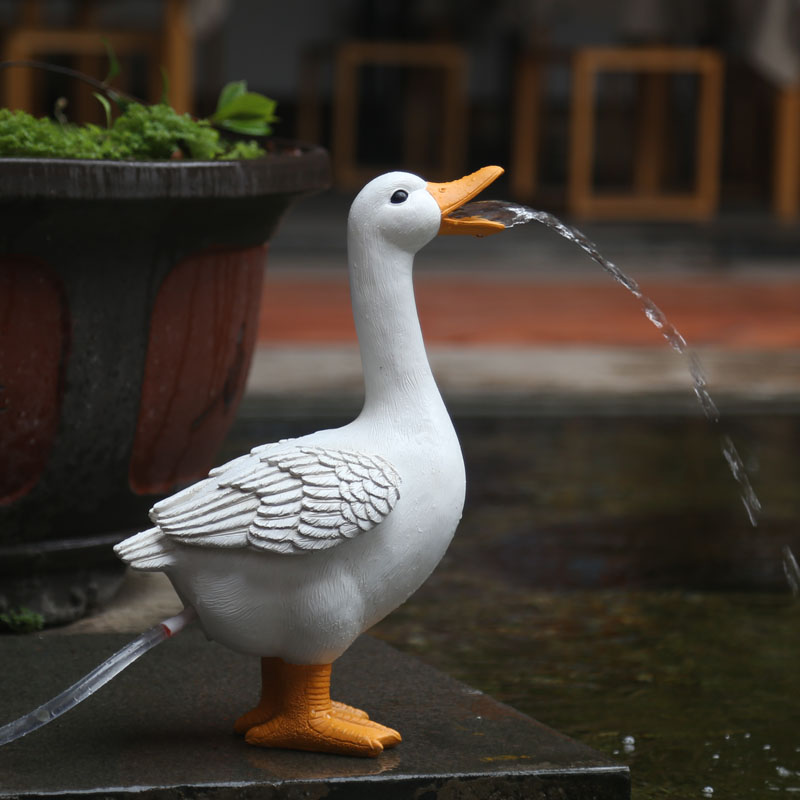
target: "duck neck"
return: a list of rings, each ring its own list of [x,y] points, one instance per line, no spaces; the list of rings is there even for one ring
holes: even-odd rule
[[[412,280],[413,255],[381,241],[381,247],[351,240],[349,244],[351,292],[354,316],[361,354],[365,385],[365,402],[363,414],[392,417],[426,417],[432,409],[444,408],[428,362],[418,318]]]

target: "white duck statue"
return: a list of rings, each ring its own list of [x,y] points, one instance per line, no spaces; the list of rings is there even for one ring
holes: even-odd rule
[[[395,172],[375,178],[355,198],[348,219],[348,256],[353,308],[365,379],[365,403],[359,416],[347,426],[262,446],[210,472],[208,478],[156,504],[150,515],[155,526],[120,543],[115,550],[134,569],[165,572],[184,603],[195,610],[206,636],[236,651],[262,657],[262,695],[256,707],[238,719],[235,726],[249,744],[372,757],[402,741],[399,732],[370,720],[365,712],[330,700],[331,665],[360,634],[405,601],[426,579],[444,555],[461,516],[465,492],[465,471],[459,443],[428,363],[416,311],[412,281],[413,256],[439,233],[489,234],[503,229],[503,224],[476,217],[449,217],[502,173],[500,167],[486,167],[459,180],[436,185],[409,173]]]

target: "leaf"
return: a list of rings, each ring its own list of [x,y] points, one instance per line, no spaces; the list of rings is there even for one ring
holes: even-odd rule
[[[260,119],[266,122],[274,121],[274,110],[276,106],[276,101],[257,93],[247,92],[237,96],[214,113],[210,120],[216,124],[231,119]]]
[[[121,70],[114,50],[109,40],[105,37],[101,37],[103,43],[106,50],[109,62],[108,73],[103,81],[104,85],[109,83],[120,74]]]
[[[247,83],[245,79],[240,81],[230,82],[224,86],[219,95],[216,111],[218,113],[227,105],[237,98],[247,93]]]
[[[240,134],[262,136],[271,133],[270,123],[276,121],[274,113],[276,102],[258,93],[240,92],[246,84],[242,81],[235,85],[228,84],[227,102],[220,106],[210,120],[214,125]]]
[[[105,112],[106,118],[106,127],[109,128],[111,127],[111,115],[112,117],[111,105],[107,97],[96,92],[91,93],[100,103],[103,107]]]
[[[242,120],[235,119],[228,120],[218,123],[218,127],[236,133],[252,136],[267,136],[271,131],[271,126],[266,122],[262,120]]]

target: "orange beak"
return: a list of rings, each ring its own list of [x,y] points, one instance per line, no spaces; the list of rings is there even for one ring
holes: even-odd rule
[[[501,223],[476,216],[454,218],[448,217],[451,213],[472,199],[505,171],[499,166],[488,166],[457,180],[445,183],[428,183],[426,188],[436,201],[441,211],[441,225],[438,233],[442,235],[455,234],[470,234],[478,236],[485,236],[504,230],[505,226]]]

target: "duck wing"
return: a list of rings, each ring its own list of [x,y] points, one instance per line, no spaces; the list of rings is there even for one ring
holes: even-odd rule
[[[165,536],[185,544],[209,547],[250,547],[274,553],[297,554],[327,549],[374,528],[388,516],[399,498],[400,476],[388,461],[378,456],[352,451],[300,446],[275,452],[272,448],[261,448],[212,471],[207,479],[157,504],[151,511],[151,518]]]

